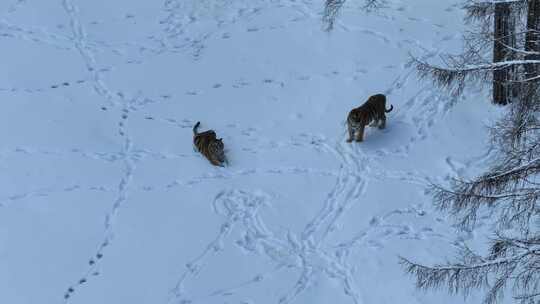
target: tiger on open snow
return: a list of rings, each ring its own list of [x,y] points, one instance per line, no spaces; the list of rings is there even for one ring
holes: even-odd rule
[[[373,127],[378,126],[379,129],[384,129],[386,125],[386,118],[385,114],[393,110],[393,104],[387,111],[386,106],[386,96],[382,94],[377,94],[369,97],[367,101],[361,106],[350,111],[347,118],[347,122],[349,138],[348,137],[347,142],[352,142],[354,138],[358,142],[363,141],[364,127],[372,122],[371,126]]]
[[[193,128],[193,142],[195,147],[197,151],[204,155],[210,162],[212,164],[216,166],[223,166],[223,164],[227,162],[224,151],[224,146],[222,138],[217,138],[215,131],[209,130],[200,133],[196,132],[201,122],[197,122]]]

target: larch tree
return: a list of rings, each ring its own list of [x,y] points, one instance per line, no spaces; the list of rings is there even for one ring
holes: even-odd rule
[[[538,88],[540,61],[540,0],[502,1],[469,1],[465,7],[468,13],[468,18],[483,21],[480,33],[466,37],[466,51],[462,55],[446,57],[447,66],[439,67],[413,58],[420,76],[434,79],[441,88],[448,89],[454,94],[462,94],[466,85],[473,83],[490,83],[491,79],[502,93],[493,94],[493,102],[499,104],[507,103],[505,115],[490,128],[491,144],[495,152],[495,156],[486,172],[471,180],[455,179],[448,185],[431,184],[430,189],[436,208],[450,214],[461,228],[469,230],[476,228],[479,215],[488,214],[493,221],[493,229],[489,249],[484,252],[477,252],[461,242],[459,253],[453,262],[436,265],[423,265],[408,258],[400,258],[405,271],[416,278],[416,286],[421,289],[446,289],[450,292],[467,296],[473,291],[485,292],[484,303],[488,304],[499,303],[509,292],[515,303],[528,304],[540,304],[540,96]],[[490,60],[482,49],[491,42],[506,49]],[[493,18],[496,13],[509,17],[507,25],[497,24]],[[504,26],[515,31],[509,33]],[[494,56],[498,51],[492,50]]]

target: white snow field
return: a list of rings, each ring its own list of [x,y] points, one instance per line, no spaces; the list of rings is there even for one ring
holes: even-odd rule
[[[414,279],[405,275],[397,260],[399,255],[428,265],[453,259],[456,240],[464,240],[473,246],[484,246],[486,234],[480,231],[457,232],[450,217],[435,211],[424,189],[429,182],[445,183],[452,176],[469,177],[481,171],[492,155],[486,147],[488,126],[501,112],[489,103],[489,91],[470,91],[454,100],[427,81],[420,81],[408,62],[409,54],[438,63],[440,53],[460,51],[464,24],[456,0],[393,0],[381,11],[368,14],[360,9],[364,1],[348,0],[331,34],[322,30],[323,0],[63,0],[1,0],[0,11],[0,304],[122,304],[147,304],[388,303],[481,303],[480,293],[467,299],[442,292],[415,291]],[[384,93],[395,109],[388,114],[387,129],[368,128],[364,143],[346,143],[346,113],[375,93]],[[230,165],[224,168],[214,167],[192,148],[192,125],[201,120],[201,130],[214,129],[224,140]]]

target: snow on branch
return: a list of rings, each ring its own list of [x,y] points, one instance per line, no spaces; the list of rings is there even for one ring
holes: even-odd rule
[[[405,268],[405,272],[416,278],[416,287],[423,290],[444,288],[453,294],[461,293],[466,297],[473,291],[481,289],[488,289],[483,302],[489,304],[497,303],[503,296],[508,282],[513,280],[513,288],[521,291],[521,295],[513,298],[521,297],[528,300],[538,297],[538,286],[534,283],[538,276],[536,269],[530,264],[540,262],[538,254],[532,251],[513,246],[512,243],[494,243],[491,251],[499,251],[498,255],[492,255],[488,260],[471,253],[466,250],[462,253],[463,259],[458,263],[443,265],[427,266],[416,263],[400,256],[400,264]],[[510,252],[514,254],[505,254]],[[530,302],[520,301],[524,303]]]
[[[509,60],[492,63],[478,64],[469,64],[458,62],[455,58],[451,58],[454,62],[452,66],[446,67],[436,66],[412,57],[410,62],[416,67],[419,77],[423,79],[432,78],[438,86],[444,89],[450,90],[455,89],[454,93],[459,94],[463,91],[467,79],[476,80],[485,80],[492,76],[493,71],[510,68],[510,67],[531,65],[538,66],[540,65],[540,60]]]
[[[517,221],[526,222],[531,217],[533,213],[540,211],[537,202],[540,198],[540,190],[536,187],[523,187],[519,189],[514,189],[510,186],[497,180],[495,185],[482,180],[477,180],[469,182],[453,179],[450,189],[437,185],[432,185],[427,189],[433,196],[435,207],[442,211],[448,211],[457,221],[457,226],[467,230],[472,229],[476,225],[478,212],[482,208],[493,211],[497,210],[499,215],[499,226],[504,226]]]
[[[520,164],[515,167],[507,169],[502,172],[501,171],[488,174],[480,179],[483,182],[488,182],[493,181],[500,180],[505,183],[512,179],[519,179],[526,175],[536,174],[540,173],[540,158],[536,158],[531,160],[524,163]]]
[[[463,261],[459,263],[446,265],[438,265],[431,267],[418,264],[410,261],[404,258],[400,258],[400,262],[405,268],[405,272],[416,277],[416,287],[423,290],[430,289],[439,289],[444,286],[453,294],[462,293],[466,296],[472,291],[477,289],[489,287],[489,283],[490,273],[504,273],[504,270],[509,267],[514,268],[517,261],[518,261],[526,255],[519,255],[506,258],[497,259],[492,261],[477,261],[477,263],[468,263],[468,261]]]

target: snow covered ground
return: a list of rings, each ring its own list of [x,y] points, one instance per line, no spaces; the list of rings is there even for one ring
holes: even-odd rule
[[[427,82],[418,80],[407,62],[410,54],[437,62],[439,53],[461,50],[462,14],[453,0],[394,0],[381,12],[368,14],[359,9],[364,1],[349,0],[331,34],[321,30],[322,0],[174,0],[159,1],[107,0],[6,0],[0,1],[0,227],[0,303],[18,304],[67,303],[209,303],[265,304],[270,303],[463,303],[441,291],[425,293],[414,290],[414,280],[404,274],[398,263],[398,255],[429,264],[453,257],[455,239],[481,246],[485,241],[482,232],[455,232],[450,219],[434,210],[424,188],[429,181],[444,183],[450,176],[470,176],[480,171],[491,155],[486,148],[486,127],[497,115],[497,109],[490,105],[485,91],[470,91],[460,99],[452,99]],[[345,118],[349,110],[376,93],[385,93],[395,110],[388,114],[387,130],[368,129],[364,143],[346,144]],[[215,168],[192,149],[192,127],[200,119],[203,130],[211,128],[224,138],[231,166]],[[480,303],[479,297],[474,296],[467,303]]]

